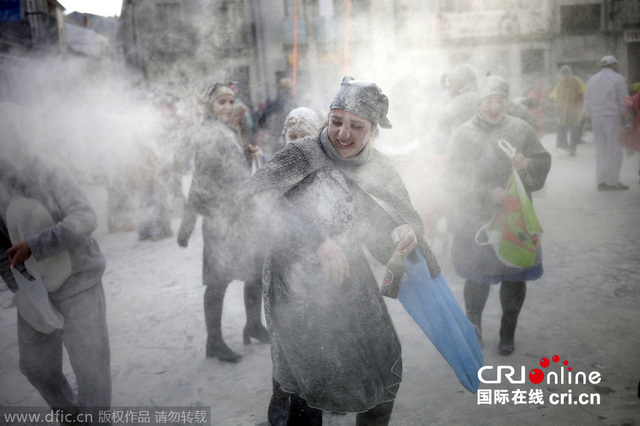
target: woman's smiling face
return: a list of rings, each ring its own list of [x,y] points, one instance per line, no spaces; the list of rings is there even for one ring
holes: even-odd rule
[[[372,127],[372,123],[357,114],[337,109],[332,109],[329,118],[328,135],[332,145],[338,154],[342,157],[346,158],[356,156],[365,146],[369,140]]]
[[[496,124],[502,119],[506,112],[507,106],[507,100],[506,96],[498,94],[494,94],[484,98],[480,104],[480,108],[483,118],[487,121],[492,124]]]

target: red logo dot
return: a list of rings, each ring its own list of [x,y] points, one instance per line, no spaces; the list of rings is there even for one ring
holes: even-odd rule
[[[568,365],[569,361],[568,363],[568,360],[564,360],[563,363],[565,366]]]
[[[529,374],[529,379],[532,383],[537,384],[541,383],[544,379],[544,373],[539,369],[533,369]]]
[[[541,367],[546,368],[550,365],[550,363],[549,359],[545,357],[540,360],[540,363]]]
[[[557,362],[555,363],[559,362],[560,357],[558,355],[554,355],[552,358],[553,362]]]

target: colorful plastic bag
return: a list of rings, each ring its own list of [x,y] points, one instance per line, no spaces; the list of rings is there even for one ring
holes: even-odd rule
[[[21,317],[27,321],[33,328],[42,333],[49,334],[53,333],[57,329],[62,329],[65,321],[63,316],[53,305],[48,297],[48,293],[37,272],[33,280],[29,280],[20,273],[19,271],[12,267],[11,270],[18,286],[18,290],[13,299],[13,302],[16,306]]]
[[[478,370],[483,366],[483,355],[481,347],[473,327],[460,307],[443,276],[439,274],[435,279],[431,278],[425,259],[416,251],[418,259],[416,263],[406,260],[405,273],[399,292],[398,299],[409,314],[452,368],[461,384],[472,393],[476,393],[479,386]]]
[[[491,220],[481,227],[477,232],[475,238],[476,243],[480,245],[490,245],[494,248],[497,258],[508,267],[525,268],[533,266],[536,260],[536,253],[543,231],[538,220],[536,213],[528,196],[518,172],[512,166],[511,175],[507,185],[508,199],[507,204],[501,207]],[[501,140],[499,143],[502,149],[511,157],[515,156],[515,151],[508,142]],[[486,240],[482,239],[482,234],[486,235]]]

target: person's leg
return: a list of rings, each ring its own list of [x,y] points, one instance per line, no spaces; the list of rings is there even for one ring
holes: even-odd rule
[[[280,387],[279,383],[274,379],[272,379],[272,394],[268,410],[268,422],[270,426],[286,426],[288,422],[288,415],[290,408],[290,394],[283,391]]]
[[[17,318],[17,332],[19,355],[19,369],[52,409],[60,409],[68,413],[78,413],[78,401],[62,370],[63,348],[62,331],[56,331],[51,334],[40,333],[32,327],[18,313]]]
[[[111,404],[112,390],[110,363],[110,350],[106,316],[105,298],[102,283],[96,286],[56,303],[65,320],[62,336],[76,380],[78,388],[78,404],[82,412],[91,414],[93,421],[87,424],[105,424],[99,422],[99,410],[109,409]]]
[[[526,294],[526,282],[517,282],[503,281],[500,288],[500,300],[502,308],[502,315],[500,333],[499,353],[503,355],[509,355],[515,350],[514,340],[515,330],[517,325],[518,317],[524,302]]]
[[[287,426],[322,426],[322,412],[321,410],[309,407],[304,399],[298,395],[294,394],[290,394],[290,403]]]
[[[556,147],[560,149],[568,149],[567,136],[568,127],[566,125],[562,125],[558,124],[557,129],[557,138]]]
[[[606,120],[602,117],[596,116],[592,116],[592,126],[595,148],[596,176],[596,181],[600,189],[600,185],[607,185],[606,178],[606,146],[605,123]]]
[[[246,346],[251,343],[251,338],[256,339],[263,343],[269,343],[269,335],[267,330],[262,323],[261,317],[262,311],[262,277],[261,270],[258,270],[253,280],[245,281],[244,288],[244,299],[246,315],[246,324],[243,333],[243,342]]]
[[[390,401],[379,404],[366,412],[358,413],[356,417],[356,426],[387,426],[389,423],[393,409],[394,401]]]
[[[481,323],[482,315],[490,290],[490,284],[473,282],[474,281],[466,280],[464,286],[463,293],[467,317],[471,323],[473,325],[479,341],[482,346],[482,327]]]
[[[576,154],[577,146],[580,140],[579,131],[579,127],[577,126],[573,126],[569,128],[569,152],[570,156],[575,156]]]
[[[217,255],[214,244],[215,235],[215,231],[212,227],[210,219],[205,217],[202,224],[203,234],[203,270],[202,274],[205,287],[204,298],[204,313],[207,332],[206,355],[209,358],[216,357],[222,361],[231,362],[237,362],[242,356],[230,349],[223,340],[221,325],[224,298],[228,285],[232,279],[227,272],[223,270],[217,261]]]
[[[605,130],[606,146],[605,150],[606,166],[606,173],[605,180],[608,186],[617,187],[620,182],[619,180],[624,151],[619,141],[619,138],[622,127],[620,120],[615,117],[607,117]]]
[[[207,285],[204,294],[204,307],[205,321],[207,332],[206,357],[211,358],[216,357],[222,361],[231,362],[237,362],[242,356],[230,349],[225,343],[222,335],[221,324],[224,296],[229,283],[227,280],[221,280]]]

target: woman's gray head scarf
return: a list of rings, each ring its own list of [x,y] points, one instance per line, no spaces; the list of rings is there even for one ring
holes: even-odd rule
[[[509,85],[503,78],[496,75],[490,75],[483,78],[478,88],[478,103],[480,103],[487,97],[491,95],[498,94],[503,96],[508,97],[509,91]]]
[[[345,76],[342,81],[340,89],[334,98],[329,108],[342,110],[356,114],[366,119],[375,125],[379,125],[384,128],[393,128],[387,117],[389,102],[387,96],[383,94],[380,88],[374,83],[354,79],[349,76]]]

